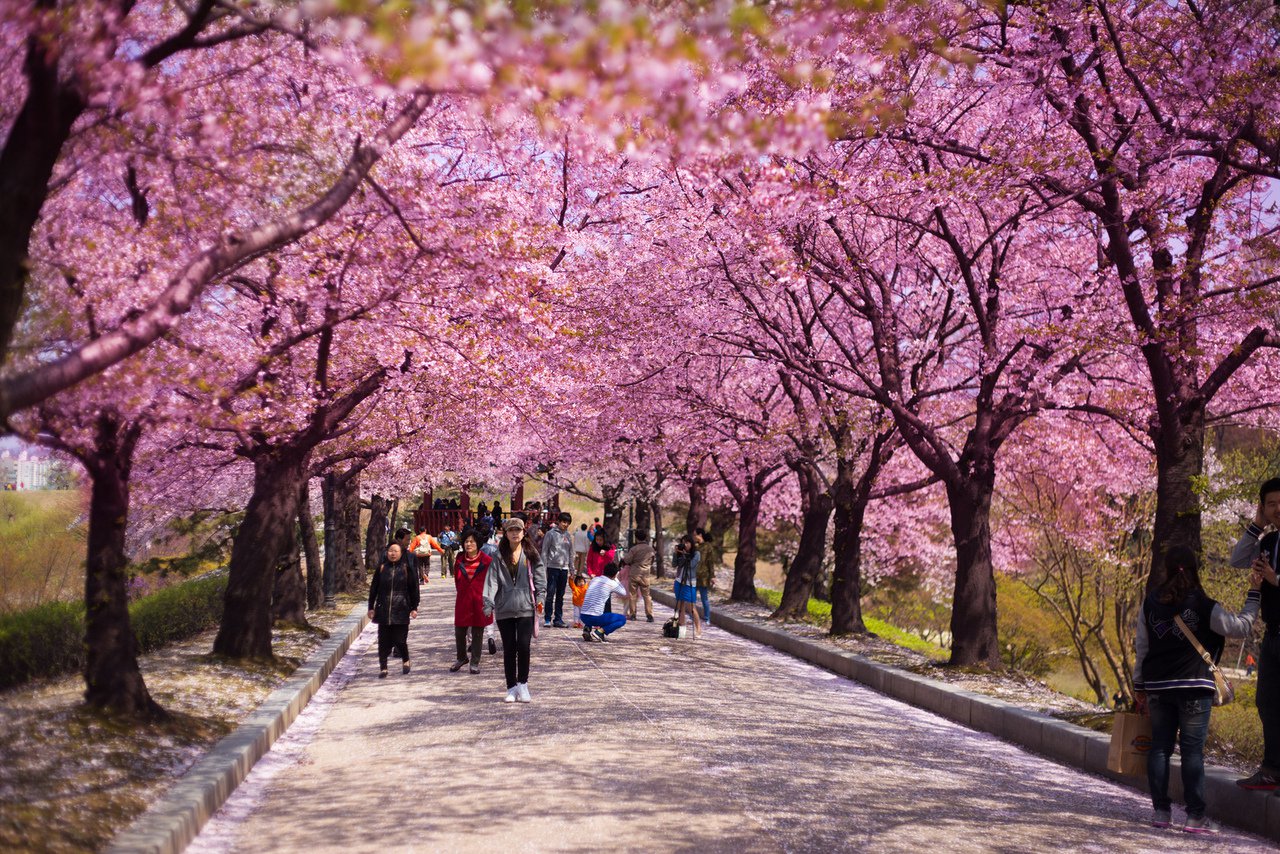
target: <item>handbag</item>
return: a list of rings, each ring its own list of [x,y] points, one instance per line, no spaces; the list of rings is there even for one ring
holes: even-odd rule
[[[673,617],[664,623],[662,629],[663,636],[667,638],[677,638],[679,634],[678,617]]]
[[[1235,690],[1231,682],[1224,677],[1212,658],[1199,641],[1178,614],[1174,619],[1184,637],[1188,639],[1200,656],[1209,666],[1215,685],[1214,706],[1221,706],[1231,703],[1235,697]]]
[[[1147,758],[1151,743],[1151,721],[1148,716],[1130,712],[1117,712],[1114,716],[1107,763],[1108,771],[1127,776],[1144,776],[1147,770]]]

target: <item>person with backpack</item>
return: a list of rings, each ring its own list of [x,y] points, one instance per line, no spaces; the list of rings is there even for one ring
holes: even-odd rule
[[[462,552],[456,559],[453,568],[456,589],[455,620],[456,661],[450,668],[450,672],[457,672],[470,661],[470,673],[478,674],[482,650],[482,634],[492,622],[492,617],[484,613],[483,593],[492,558],[480,550],[479,534],[473,529],[469,528],[462,533]]]
[[[421,598],[416,573],[400,545],[393,543],[387,549],[382,561],[372,577],[368,599],[368,618],[378,625],[378,653],[381,678],[386,678],[388,671],[388,658],[392,651],[398,652],[402,660],[402,674],[410,673],[410,655],[407,643],[407,638],[410,621],[416,617]]]
[[[438,541],[443,553],[442,568],[442,577],[453,571],[460,542],[458,533],[454,532],[450,523],[446,521],[439,536]]]
[[[1243,637],[1250,633],[1259,609],[1262,572],[1252,573],[1245,605],[1238,615],[1230,612],[1208,596],[1201,585],[1196,554],[1185,546],[1170,547],[1165,558],[1165,580],[1146,597],[1140,609],[1135,644],[1134,685],[1138,712],[1150,715],[1152,732],[1148,763],[1148,781],[1153,807],[1152,827],[1167,828],[1171,823],[1171,800],[1168,794],[1169,762],[1176,736],[1180,749],[1186,820],[1183,830],[1189,833],[1207,834],[1220,832],[1217,824],[1205,816],[1203,751],[1216,691],[1213,669],[1222,652],[1226,637]],[[1216,663],[1212,666],[1201,656],[1201,648]]]
[[[505,702],[532,702],[528,686],[532,642],[537,630],[536,614],[543,613],[547,585],[544,566],[536,550],[524,541],[524,522],[517,517],[508,517],[504,523],[502,536],[486,577],[483,594],[484,615],[494,617],[502,638],[507,692]]]

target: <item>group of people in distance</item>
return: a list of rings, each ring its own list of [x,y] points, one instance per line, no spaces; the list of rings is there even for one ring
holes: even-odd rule
[[[479,674],[483,644],[487,638],[490,655],[496,653],[493,626],[502,639],[506,702],[532,702],[528,685],[532,643],[538,632],[540,615],[542,628],[567,628],[563,602],[569,593],[574,628],[581,628],[583,642],[602,643],[637,615],[638,602],[643,601],[647,622],[654,622],[650,588],[655,552],[647,532],[622,556],[600,525],[580,527],[588,548],[579,552],[577,531],[571,533],[572,515],[562,511],[544,535],[536,521],[528,525],[520,513],[506,516],[496,543],[472,526],[455,535],[447,526],[438,539],[421,530],[416,537],[404,528],[397,531],[370,583],[368,617],[378,624],[379,678],[386,678],[391,654],[400,656],[404,675],[411,671],[407,634],[421,602],[419,584],[427,584],[430,554],[440,554],[443,573],[452,572],[456,589],[454,613],[456,660],[449,670],[454,673],[469,665],[471,674]],[[695,603],[699,576],[709,587],[711,575],[698,576],[702,530],[685,537],[676,553],[678,614],[693,621],[696,637],[702,633]],[[625,599],[626,614],[612,613],[612,597],[617,593]],[[704,591],[704,614],[709,620],[709,604]]]
[[[1234,614],[1209,597],[1202,588],[1196,552],[1184,546],[1170,547],[1164,555],[1164,580],[1144,599],[1138,620],[1133,678],[1138,712],[1149,715],[1152,733],[1147,762],[1148,783],[1153,805],[1152,825],[1161,829],[1172,826],[1171,800],[1168,794],[1169,770],[1175,739],[1179,743],[1186,818],[1183,830],[1190,833],[1217,833],[1220,827],[1206,816],[1203,752],[1216,692],[1214,672],[1227,637],[1243,638],[1252,633],[1255,619],[1260,614],[1266,628],[1259,648],[1256,702],[1263,729],[1263,759],[1257,772],[1236,782],[1242,789],[1273,790],[1280,786],[1280,590],[1275,569],[1280,558],[1280,477],[1262,483],[1255,518],[1235,544],[1230,561],[1233,567],[1251,569],[1244,607]]]

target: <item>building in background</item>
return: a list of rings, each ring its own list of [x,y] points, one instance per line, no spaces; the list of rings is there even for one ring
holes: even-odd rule
[[[42,490],[50,488],[50,477],[56,462],[51,457],[39,456],[25,450],[21,451],[14,455],[10,450],[0,451],[0,487],[6,490]]]

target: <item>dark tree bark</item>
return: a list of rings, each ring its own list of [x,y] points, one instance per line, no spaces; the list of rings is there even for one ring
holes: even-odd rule
[[[990,528],[990,512],[995,480],[994,464],[982,473],[969,478],[960,484],[947,486],[953,536],[957,553],[957,570],[950,625],[952,638],[951,664],[962,666],[982,665],[996,670],[1002,666],[997,629],[996,588],[991,557]]]
[[[826,548],[826,535],[834,503],[820,476],[807,461],[799,461],[792,466],[800,482],[802,499],[802,527],[797,554],[787,574],[781,602],[771,617],[775,619],[802,618],[808,615],[808,603],[814,583],[820,571]]]
[[[26,97],[13,123],[0,156],[0,197],[6,201],[0,207],[0,365],[4,365],[23,304],[29,266],[28,259],[29,241],[48,193],[49,180],[73,124],[87,107],[76,86],[60,80],[59,63],[60,50],[54,40],[32,36],[27,41],[23,71],[27,81]]]
[[[1160,586],[1165,580],[1164,559],[1170,548],[1184,545],[1200,555],[1202,548],[1202,526],[1200,501],[1194,486],[1200,479],[1204,465],[1205,415],[1203,407],[1191,407],[1168,419],[1170,423],[1161,423],[1153,431],[1157,468],[1156,505],[1153,528],[1152,564],[1147,583],[1148,592]]]
[[[843,501],[835,500],[833,545],[834,563],[831,597],[832,612],[831,635],[839,635],[867,632],[861,609],[862,582],[861,575],[861,536],[867,503],[863,501],[851,500]]]
[[[750,485],[739,502],[738,527],[738,548],[734,564],[734,572],[730,600],[753,603],[758,602],[758,595],[754,581],[757,567],[758,552],[757,535],[762,497]]]
[[[325,541],[325,590],[326,602],[331,602],[338,593],[362,592],[364,587],[363,565],[359,545],[359,476],[365,465],[354,464],[343,471],[327,471],[322,479]]]
[[[302,571],[300,538],[296,521],[286,525],[284,544],[276,569],[272,599],[272,623],[299,626],[307,626],[305,614],[307,587]]]
[[[648,531],[652,537],[652,519],[650,506],[649,502],[641,498],[637,498],[634,502],[634,526],[637,531]]]
[[[602,485],[604,512],[603,524],[606,542],[619,543],[622,519],[622,483],[611,486]]]
[[[654,564],[655,576],[660,579],[665,577],[666,561],[665,557],[666,537],[662,521],[661,505],[657,500],[650,502],[650,508],[654,529],[654,546],[656,551]]]
[[[315,530],[315,526],[310,507],[309,480],[304,480],[299,492],[298,524],[300,540],[305,561],[306,592],[307,610],[316,610],[322,606],[324,595],[324,577]]]
[[[137,663],[138,647],[128,613],[125,542],[129,505],[129,482],[133,453],[141,431],[137,425],[124,425],[111,413],[103,413],[97,420],[94,452],[77,454],[85,465],[92,480],[85,583],[86,631],[85,702],[91,707],[143,720],[163,719],[168,715],[150,696]]]
[[[254,488],[233,545],[223,619],[213,647],[213,653],[239,659],[272,660],[272,595],[277,565],[288,535],[296,523],[297,500],[305,474],[305,453],[292,446],[262,450],[254,458]]]
[[[702,478],[694,478],[690,483],[688,488],[689,498],[689,505],[686,517],[686,531],[691,533],[698,528],[706,528],[710,510],[707,500],[708,481]]]
[[[378,568],[388,544],[387,529],[389,502],[375,493],[370,499],[367,505],[370,515],[366,531],[364,557],[365,572],[370,573]]]

